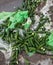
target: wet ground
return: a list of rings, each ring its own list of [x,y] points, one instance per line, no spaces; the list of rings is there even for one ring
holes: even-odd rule
[[[17,7],[23,6],[21,5],[22,3],[21,4],[22,0],[0,0],[0,12],[5,11],[14,11],[18,8]],[[31,62],[33,63],[30,65],[36,65],[36,63],[39,61],[45,60],[46,59],[51,58],[53,62],[53,57],[51,56],[43,55],[39,54],[35,54],[31,57],[28,56],[23,52],[21,56],[22,56],[27,59]],[[5,57],[3,53],[1,51],[0,53],[0,65],[5,65]],[[49,11],[48,12],[52,15],[50,15],[52,23],[53,21],[53,6],[51,6]],[[39,14],[39,10],[45,5],[45,2],[43,2],[39,5],[38,9],[38,13],[36,14]],[[38,64],[37,65],[42,65],[40,63]],[[49,64],[49,65],[53,65],[53,64]],[[35,64],[33,64],[34,62]],[[44,65],[46,65],[45,63]],[[52,62],[51,61],[51,63],[52,63]],[[22,64],[21,63],[21,65],[22,65]],[[24,64],[23,63],[23,65],[24,65]]]

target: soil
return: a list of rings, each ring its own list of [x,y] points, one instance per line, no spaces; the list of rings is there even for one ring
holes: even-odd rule
[[[50,18],[51,16],[51,20],[53,23],[53,6],[51,6],[50,9],[51,13]]]
[[[39,5],[36,10],[36,14],[40,16],[41,13],[40,12],[41,9],[45,6],[46,2],[47,1],[42,1]]]
[[[0,0],[0,12],[5,11],[10,11],[8,12],[12,11],[15,11],[17,8],[22,6],[22,1],[24,0]]]
[[[5,62],[5,58],[4,54],[0,51],[0,65],[6,65]]]
[[[51,63],[53,64],[53,57],[48,55],[42,55],[42,54],[38,54],[38,53],[34,54],[33,56],[30,57],[24,51],[20,54],[20,59],[22,59],[20,62],[20,64],[19,65],[21,65],[22,64],[22,65],[25,65],[25,63],[24,64],[22,64],[22,60],[25,61],[22,59],[22,56],[25,59],[29,60],[30,63],[30,65],[36,65],[36,64],[39,65],[39,64],[42,65],[42,64],[40,64],[42,60],[43,61],[47,59],[51,59],[52,61]],[[43,65],[45,65],[44,63]],[[40,62],[39,61],[40,61]],[[32,63],[32,64],[31,64]],[[38,64],[37,63],[38,63]]]

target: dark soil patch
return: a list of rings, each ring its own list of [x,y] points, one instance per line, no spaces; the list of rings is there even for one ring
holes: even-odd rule
[[[4,54],[0,51],[0,65],[6,65],[5,62],[5,58]]]
[[[22,51],[21,56],[23,56],[23,58],[27,59],[31,62],[36,64],[39,60],[40,61],[50,58],[52,59],[52,63],[53,61],[53,60],[52,56],[39,54],[37,53],[30,57],[24,52],[23,53]],[[21,65],[21,64],[22,63],[18,64]],[[31,65],[33,65],[32,63]]]

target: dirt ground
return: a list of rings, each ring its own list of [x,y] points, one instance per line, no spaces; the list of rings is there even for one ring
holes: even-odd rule
[[[0,0],[0,12],[3,11],[14,11],[18,8],[16,7],[21,7],[22,3],[22,0]]]
[[[14,10],[18,8],[16,7],[23,6],[21,4],[23,3],[19,3],[23,1],[21,0],[0,0],[0,12],[5,11],[16,11]],[[25,58],[29,60],[30,62],[37,63],[40,59],[40,61],[48,58],[51,58],[52,60],[53,62],[53,60],[52,56],[43,55],[39,54],[35,54],[31,57],[28,56],[23,52],[21,55]],[[6,65],[5,62],[5,57],[3,53],[1,51],[0,54],[0,65]],[[53,23],[53,6],[49,8],[51,9],[47,12],[51,13],[50,18],[51,16],[51,20]],[[39,5],[38,10],[40,10],[45,4],[45,2],[43,2]],[[33,65],[35,64],[30,64]],[[37,64],[40,65],[42,64]],[[20,65],[22,65],[21,63]],[[52,26],[53,28],[53,25]],[[23,65],[24,65],[24,64],[23,63]]]

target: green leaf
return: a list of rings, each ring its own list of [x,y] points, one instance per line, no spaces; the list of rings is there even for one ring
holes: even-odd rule
[[[50,40],[46,43],[50,46],[53,47],[53,31],[48,38]]]
[[[28,52],[28,54],[29,56],[33,56],[35,52],[35,51],[31,52]]]
[[[13,14],[15,13],[13,12],[1,12],[0,15],[0,20],[3,20],[4,21]]]
[[[24,20],[28,18],[28,11],[18,11],[12,18],[11,16],[9,21],[11,21],[11,25],[9,25],[7,29],[8,31],[8,28],[13,29],[14,29],[16,24],[19,24],[24,22]]]
[[[27,54],[30,56],[34,55],[34,54],[36,51],[36,49],[32,47],[29,47],[29,52]]]

